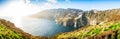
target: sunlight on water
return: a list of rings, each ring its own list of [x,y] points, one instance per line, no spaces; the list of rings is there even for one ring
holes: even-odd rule
[[[16,26],[17,27],[18,27],[22,29],[23,27],[21,24],[22,19],[21,18],[23,17],[13,17],[12,23],[13,22]]]
[[[56,24],[56,22],[51,20],[44,19],[40,19],[30,18],[24,18],[22,21],[23,30],[33,35],[42,36],[52,36],[61,32],[67,32],[72,30],[76,30],[75,29],[74,27],[70,27],[69,25],[69,27],[65,27],[61,25]]]
[[[21,18],[23,17],[16,17],[4,16],[0,16],[1,19],[4,19],[11,22],[15,24],[16,27],[22,28],[23,26],[21,24]]]
[[[26,17],[0,17],[0,18],[5,19],[14,23],[16,26],[17,27],[21,29],[26,32],[36,36],[52,36],[59,33],[64,32],[66,32],[71,31],[76,29],[74,27],[70,27],[69,25],[69,27],[65,27],[61,25],[57,24],[56,23],[55,21],[51,20],[43,19],[39,19]]]

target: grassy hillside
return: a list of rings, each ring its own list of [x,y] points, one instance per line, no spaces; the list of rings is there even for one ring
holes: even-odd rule
[[[3,39],[24,39],[21,34],[15,32],[10,29],[9,29],[4,25],[0,23],[0,38]]]
[[[104,24],[91,26],[86,26],[74,31],[64,33],[57,35],[56,34],[57,39],[71,39],[69,38],[74,39],[91,39],[89,38],[94,39],[100,39],[98,38],[106,39],[104,38],[109,39],[109,38],[112,39],[120,39],[120,21],[116,22],[107,22]]]
[[[0,39],[35,39],[35,36],[29,35],[31,34],[26,33],[20,29],[16,27],[15,26],[14,24],[9,21],[3,20],[5,19],[0,19]]]
[[[89,38],[94,39],[100,39],[98,38],[105,39],[110,39],[108,38],[112,39],[116,39],[119,38],[120,39],[119,35],[120,35],[119,33],[120,31],[119,27],[120,28],[120,9],[112,9],[108,10],[101,10],[103,11],[97,10],[93,10],[87,11],[77,12],[73,13],[73,11],[69,12],[71,11],[65,10],[66,11],[62,13],[62,11],[59,11],[60,14],[57,13],[58,12],[53,10],[52,13],[56,13],[57,14],[50,15],[45,13],[48,13],[50,13],[48,12],[52,10],[44,11],[42,12],[46,12],[42,14],[43,13],[39,14],[35,14],[39,16],[36,16],[39,18],[41,15],[46,14],[46,15],[42,16],[44,17],[49,19],[49,18],[53,17],[52,20],[55,16],[55,19],[56,23],[66,26],[73,26],[77,28],[80,28],[74,31],[62,33],[57,35],[53,37],[49,37],[51,38],[62,39],[91,39]],[[118,22],[115,21],[119,20]],[[47,17],[45,16],[48,15]]]

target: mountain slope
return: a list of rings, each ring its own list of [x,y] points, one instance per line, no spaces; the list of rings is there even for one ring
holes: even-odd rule
[[[73,26],[78,28],[80,28],[74,31],[62,33],[55,36],[49,38],[62,39],[100,39],[98,38],[105,39],[120,39],[120,33],[119,35],[120,31],[120,9],[111,9],[109,10],[101,10],[103,11],[97,10],[83,11],[78,12],[74,13],[70,12],[72,13],[67,13],[67,11],[61,14],[62,10],[59,14],[57,13],[58,14],[53,14],[51,17],[47,16],[48,18],[48,19],[52,17],[54,17],[52,19],[56,21],[56,23],[66,26]],[[41,14],[37,14],[39,18],[40,15]],[[41,15],[47,14],[45,13]],[[44,12],[46,12],[45,10]],[[54,11],[52,12],[54,13]]]
[[[54,10],[50,9],[52,10],[45,10],[39,13],[32,15],[30,16],[32,17],[41,18],[39,19],[43,18],[48,19],[52,19],[56,21],[56,23],[66,26],[70,26],[79,27],[77,28],[84,26],[90,25],[94,25],[103,24],[103,23],[112,21],[116,20],[120,20],[120,9],[114,9],[99,11],[101,10],[95,10],[85,11],[77,9],[52,9]]]
[[[74,31],[64,33],[57,35],[56,34],[57,39],[74,39],[72,38],[77,39],[101,39],[99,38],[104,39],[120,39],[120,21],[116,22],[108,22],[104,24],[91,26],[86,26]]]
[[[0,19],[0,39],[35,39],[35,36],[33,36],[29,34],[24,32],[20,29],[14,26],[14,24],[10,22],[3,19]]]
[[[73,9],[69,8],[67,9],[56,9],[44,10],[40,12],[39,12],[36,14],[30,15],[30,17],[41,18],[45,19],[54,20],[59,17],[63,17],[67,14],[71,13],[75,14],[74,13],[82,12],[84,11],[77,9]],[[58,15],[59,15],[59,16],[58,17]]]

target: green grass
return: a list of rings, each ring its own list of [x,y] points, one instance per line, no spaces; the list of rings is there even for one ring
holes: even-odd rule
[[[24,39],[21,34],[15,32],[8,28],[4,25],[0,23],[0,39]]]
[[[96,35],[106,31],[112,30],[116,30],[120,29],[120,22],[107,22],[107,23],[100,25],[88,26],[74,31],[66,33],[64,33],[57,35],[57,37],[58,39],[61,38],[72,38],[85,39],[83,38],[88,37]],[[118,31],[119,33],[120,31],[120,30]],[[118,37],[120,37],[119,34]]]

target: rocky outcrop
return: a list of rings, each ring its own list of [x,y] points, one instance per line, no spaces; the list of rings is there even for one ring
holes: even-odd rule
[[[86,11],[85,12],[77,13],[77,15],[70,14],[68,17],[67,14],[64,18],[56,19],[58,21],[56,21],[58,24],[61,23],[59,24],[64,23],[61,25],[67,26],[71,26],[78,27],[89,25],[95,25],[102,24],[106,22],[118,20],[120,20],[120,9],[113,9],[111,10],[100,11],[96,10]],[[72,22],[72,24],[70,23],[68,22]],[[68,19],[65,18],[70,18]],[[75,14],[76,14],[76,13],[75,12]],[[63,20],[64,20],[64,21],[63,22]],[[68,25],[66,25],[66,24],[67,24]]]
[[[120,9],[111,9],[113,10],[108,10],[102,11],[94,10],[86,11],[79,13],[75,13],[78,15],[68,14],[64,17],[61,17],[57,19],[56,20],[57,23],[65,26],[71,26],[78,27],[90,25],[97,25],[102,24],[106,22],[118,20],[120,20]],[[59,16],[58,15],[58,17],[59,17]],[[73,23],[70,23],[71,22]]]
[[[67,8],[69,9],[63,9],[59,8],[61,9],[54,9],[46,10],[39,12],[36,14],[30,15],[30,17],[39,18],[47,19],[52,20],[62,17],[64,17],[68,14],[70,13],[71,14],[82,12],[83,12],[83,10],[75,9]]]
[[[53,9],[49,10],[46,10],[34,15],[31,15],[31,17],[35,17],[40,18],[50,19],[51,21],[51,19],[56,21],[57,24],[60,24],[64,26],[69,26],[80,27],[90,25],[96,25],[103,24],[103,23],[116,20],[120,20],[120,9],[116,9],[106,10],[101,11],[99,10],[95,10],[85,11],[77,9]]]

